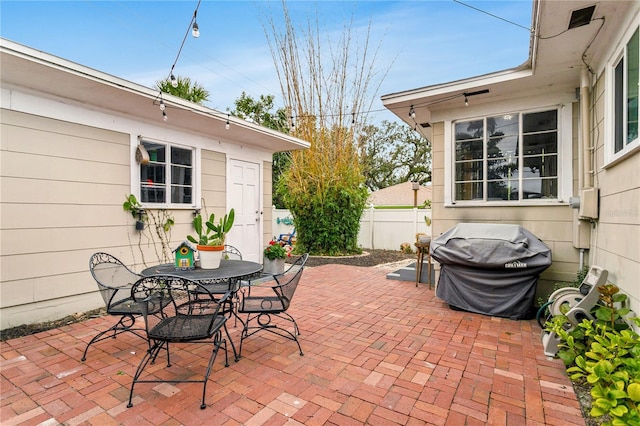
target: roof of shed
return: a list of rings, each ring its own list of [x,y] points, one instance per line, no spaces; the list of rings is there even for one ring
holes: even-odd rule
[[[376,206],[414,206],[414,199],[413,182],[408,181],[372,192],[370,195],[368,202]],[[431,200],[432,192],[431,186],[426,186],[420,185],[418,190],[417,203],[420,207],[427,200]]]
[[[1,80],[3,89],[21,91],[34,92],[70,103],[78,104],[87,109],[104,110],[112,114],[148,122],[163,123],[161,112],[159,108],[159,93],[157,89],[146,87],[8,40],[0,37],[0,46]],[[169,128],[196,133],[213,140],[254,147],[274,152],[304,149],[310,146],[309,142],[229,115],[227,112],[222,112],[164,93],[163,98],[169,120],[163,124]],[[231,125],[226,129],[227,119]]]

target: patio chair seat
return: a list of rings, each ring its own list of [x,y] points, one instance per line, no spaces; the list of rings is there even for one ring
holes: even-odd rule
[[[285,310],[285,304],[280,298],[275,296],[263,297],[253,297],[249,296],[244,299],[243,308],[242,306],[243,311],[250,311],[256,313],[277,313]]]
[[[140,308],[137,303],[129,297],[116,302],[113,302],[107,310],[108,315],[141,315]]]
[[[225,321],[225,317],[216,317],[214,320],[213,315],[201,315],[196,317],[190,316],[177,316],[164,319],[150,330],[147,337],[154,340],[170,340],[173,342],[185,342],[195,340],[204,339],[212,335],[212,331],[223,326]]]

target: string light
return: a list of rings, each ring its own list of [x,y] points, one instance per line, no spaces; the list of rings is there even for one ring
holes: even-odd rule
[[[489,91],[488,89],[484,89],[482,90],[471,92],[467,92],[463,93],[464,98],[465,106],[468,106],[468,97],[489,93]]]
[[[227,118],[225,126],[226,131],[227,130],[229,130],[230,126],[229,118],[229,114],[227,114]]]
[[[414,119],[415,119],[416,115],[415,110],[413,105],[411,105],[409,112],[409,116]]]
[[[202,0],[198,0],[198,2],[193,15],[183,39],[175,59],[171,67],[169,75],[169,79],[170,83],[173,88],[178,88],[178,80],[174,74],[174,69],[177,63],[189,33],[191,31],[194,38],[198,38],[200,34],[199,31],[199,26],[196,20],[198,10]],[[163,120],[167,121],[168,118],[165,109],[166,107],[162,99],[162,90],[159,94],[160,101],[159,105],[163,115]],[[155,105],[155,99],[154,102]]]
[[[198,38],[200,35],[199,28],[198,24],[196,20],[197,12],[197,8],[195,12],[194,11],[192,30],[192,35],[194,38]]]

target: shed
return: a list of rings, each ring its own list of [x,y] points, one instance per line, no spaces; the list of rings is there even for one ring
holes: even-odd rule
[[[273,153],[309,148],[308,142],[167,94],[162,94],[168,121],[163,121],[158,91],[4,39],[0,39],[1,87],[1,106],[0,185],[2,192],[0,203],[2,254],[0,258],[0,329],[36,322],[54,320],[72,314],[97,308],[103,303],[88,269],[88,260],[93,253],[105,250],[135,270],[163,262],[173,262],[171,250],[193,232],[192,222],[195,212],[203,209],[218,216],[234,207],[237,220],[227,240],[241,250],[244,258],[261,262],[262,248],[271,237],[271,174]],[[136,195],[148,217],[172,217],[170,241],[160,242],[154,230],[136,230],[132,216],[122,209],[128,194]],[[141,178],[141,166],[136,160],[136,150],[142,144],[160,153],[153,162],[168,177],[163,182],[162,199],[141,196],[150,185]],[[180,152],[175,161],[167,153]],[[154,189],[159,188],[158,180],[154,180]]]

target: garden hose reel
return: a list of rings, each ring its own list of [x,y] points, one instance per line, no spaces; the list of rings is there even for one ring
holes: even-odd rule
[[[587,274],[578,288],[562,288],[552,293],[547,303],[550,317],[563,314],[567,317],[567,321],[564,326],[565,330],[570,331],[577,327],[584,319],[593,320],[591,313],[592,308],[599,302],[599,296],[598,287],[607,283],[608,271],[598,266],[591,266]],[[559,350],[558,346],[560,339],[555,332],[550,332],[545,330],[542,334],[542,341],[545,355],[554,357]]]

